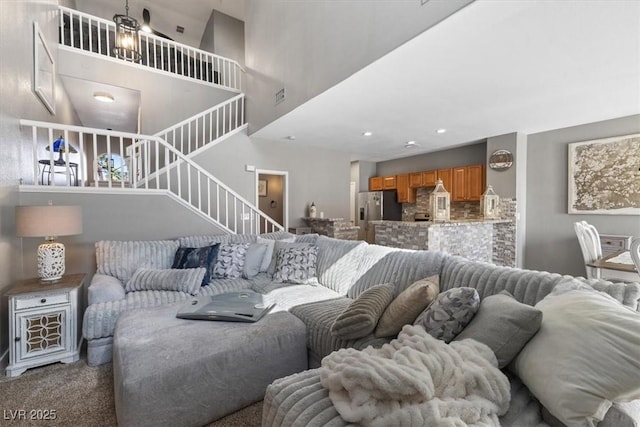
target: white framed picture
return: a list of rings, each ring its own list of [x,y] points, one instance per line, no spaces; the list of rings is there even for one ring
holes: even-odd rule
[[[633,134],[621,136],[595,140],[572,143],[568,144],[568,214],[593,214],[640,215],[640,134]]]
[[[51,114],[55,114],[55,61],[37,22],[33,21],[33,36],[34,40],[33,44],[34,54],[33,90]]]
[[[258,196],[267,196],[267,180],[258,180]]]

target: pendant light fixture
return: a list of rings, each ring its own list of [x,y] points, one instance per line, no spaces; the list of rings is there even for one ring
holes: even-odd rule
[[[115,47],[113,48],[113,52],[118,58],[134,62],[139,62],[141,58],[141,55],[139,51],[138,24],[137,20],[128,15],[129,8],[128,4],[128,0],[126,2],[125,15],[116,14],[113,19],[116,25],[116,34]]]

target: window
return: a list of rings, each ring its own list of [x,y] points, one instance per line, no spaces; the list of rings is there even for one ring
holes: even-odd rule
[[[112,153],[112,154],[103,153],[98,156],[97,163],[97,180],[117,182],[128,181],[129,176],[128,173],[128,167],[125,160],[120,155]]]

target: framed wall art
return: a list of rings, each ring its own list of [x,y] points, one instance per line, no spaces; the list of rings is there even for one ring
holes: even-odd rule
[[[265,180],[258,180],[258,196],[267,196],[267,181]]]
[[[568,145],[568,214],[607,214],[640,215],[640,134],[635,134],[596,140],[572,143]]]
[[[33,21],[33,35],[34,41],[33,47],[34,53],[33,90],[51,114],[55,114],[55,61],[37,22]]]

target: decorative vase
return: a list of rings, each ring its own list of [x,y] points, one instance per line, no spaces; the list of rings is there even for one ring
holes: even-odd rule
[[[316,207],[314,202],[312,202],[309,208],[309,217],[312,218],[316,218]]]

